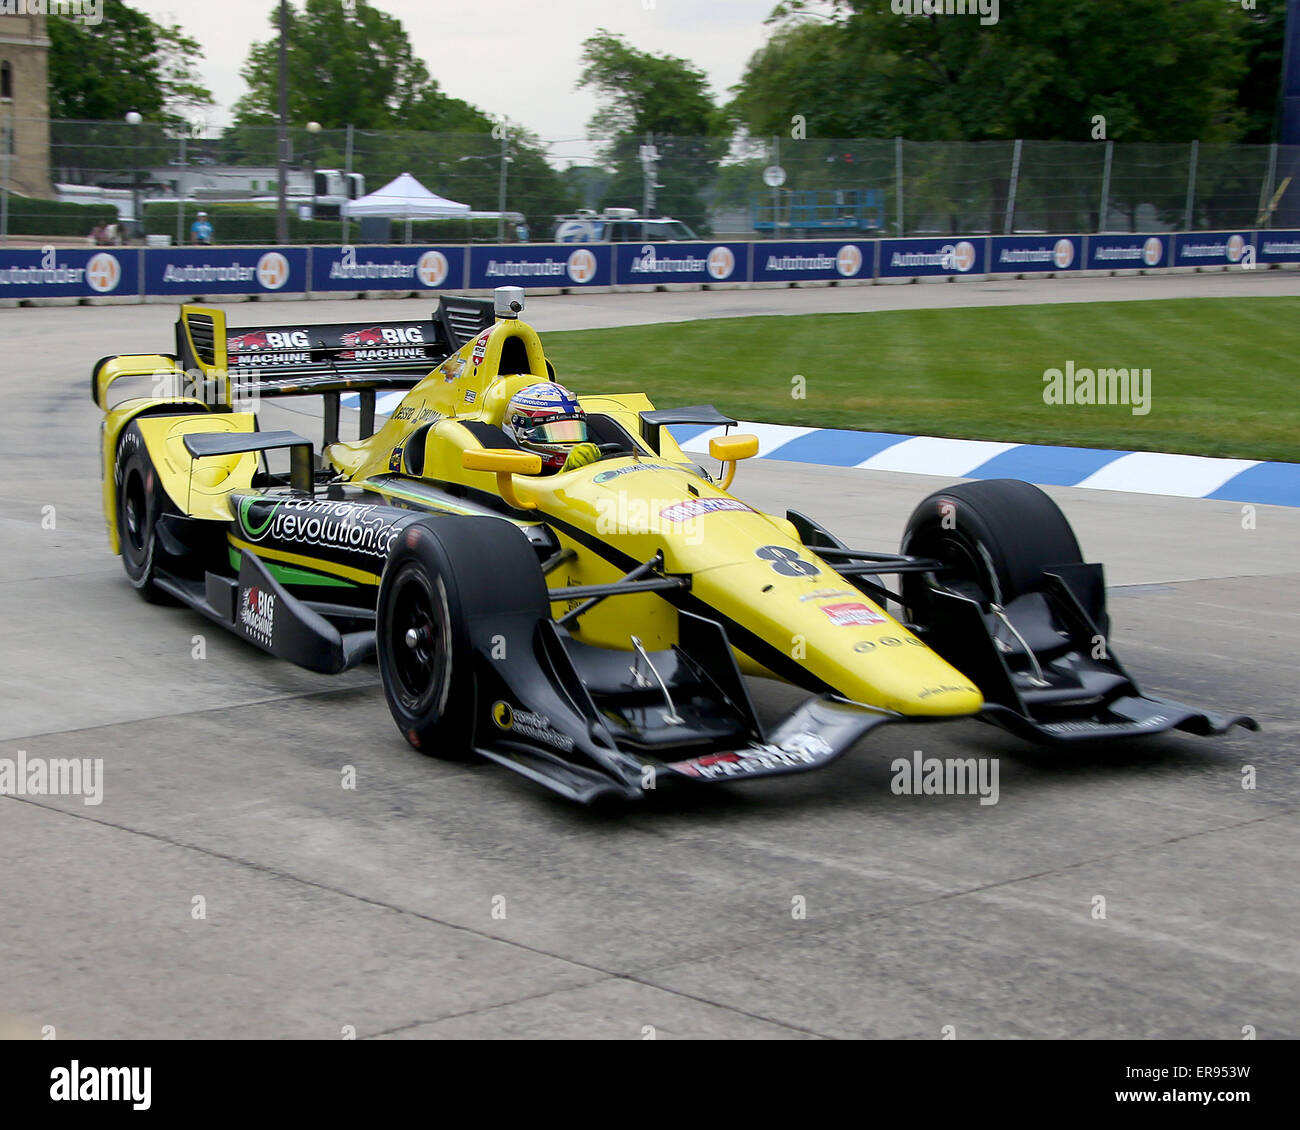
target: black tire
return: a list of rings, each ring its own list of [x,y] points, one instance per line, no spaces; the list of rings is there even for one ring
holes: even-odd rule
[[[121,555],[126,576],[143,598],[152,603],[170,603],[170,598],[155,585],[161,551],[158,544],[157,528],[159,519],[170,504],[146,448],[139,428],[132,422],[119,440],[115,469],[116,509]]]
[[[959,593],[1007,606],[1019,596],[1040,589],[1045,568],[1083,561],[1079,546],[1070,524],[1056,504],[1038,487],[1018,480],[1002,479],[971,482],[932,493],[917,506],[908,522],[902,541],[903,554],[936,559],[948,566],[939,583]],[[932,621],[928,582],[923,574],[903,574],[901,590],[915,625],[926,629]]]
[[[406,525],[389,555],[379,589],[376,622],[377,659],[392,719],[409,743],[424,754],[454,760],[469,755],[477,714],[476,641],[481,644],[508,618],[522,617],[527,625],[550,614],[545,583],[534,549],[519,529],[503,519],[466,517],[426,517]]]

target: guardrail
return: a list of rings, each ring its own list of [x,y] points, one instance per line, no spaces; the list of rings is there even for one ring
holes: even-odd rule
[[[767,242],[461,245],[433,246],[384,245],[346,246],[0,250],[0,299],[148,297],[319,295],[373,291],[487,290],[506,284],[569,290],[667,284],[738,285],[779,282],[873,281],[884,279],[1101,271],[1300,264],[1300,231],[1246,231],[1139,234],[1007,236]]]

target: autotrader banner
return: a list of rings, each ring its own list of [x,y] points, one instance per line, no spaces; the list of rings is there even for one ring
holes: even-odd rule
[[[1025,236],[993,237],[989,270],[993,273],[1015,273],[1076,271],[1082,268],[1082,236],[1063,236],[1039,235]]]
[[[307,252],[305,248],[251,248],[145,249],[145,293],[152,295],[189,295],[227,293],[245,294],[270,293],[303,293],[307,288]]]
[[[894,239],[881,241],[879,275],[884,278],[941,275],[984,274],[984,241],[983,237],[970,240],[942,239]]]
[[[1294,230],[1278,230],[1257,232],[1257,247],[1256,260],[1261,263],[1289,263],[1300,262],[1300,231]]]
[[[578,246],[557,244],[525,244],[475,247],[470,250],[470,289],[488,290],[507,285],[552,288],[607,286],[612,282],[611,249],[608,243]]]
[[[615,281],[620,285],[682,283],[704,284],[748,281],[748,259],[750,243],[638,243],[634,242],[615,245]]]
[[[838,242],[754,242],[753,247],[753,264],[752,281],[809,281],[864,278],[869,280],[873,276],[875,247],[872,241]]]
[[[1174,259],[1172,265],[1181,267],[1238,265],[1254,262],[1254,252],[1250,233],[1220,233],[1181,233],[1174,236]]]
[[[107,250],[79,250],[45,247],[31,250],[0,250],[0,298],[78,297],[119,296],[135,297],[139,295],[138,251],[125,249]]]
[[[382,246],[368,245],[359,247],[345,246],[317,246],[312,248],[311,291],[420,290],[461,289],[464,278],[465,250],[464,246]]]
[[[1168,251],[1170,236],[1139,235],[1096,235],[1088,237],[1088,270],[1139,270],[1169,266]]]

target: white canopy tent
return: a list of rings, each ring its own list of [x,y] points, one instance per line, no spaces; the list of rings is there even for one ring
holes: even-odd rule
[[[359,219],[367,217],[382,217],[405,220],[407,227],[407,241],[410,242],[410,224],[414,219],[469,218],[472,210],[469,205],[449,200],[427,189],[407,171],[375,191],[356,200],[345,202],[340,209],[347,219]]]

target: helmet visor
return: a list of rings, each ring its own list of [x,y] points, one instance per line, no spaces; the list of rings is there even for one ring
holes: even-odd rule
[[[558,417],[534,425],[526,429],[521,438],[534,443],[545,444],[565,444],[582,442],[587,439],[587,425],[583,419],[572,417]]]

